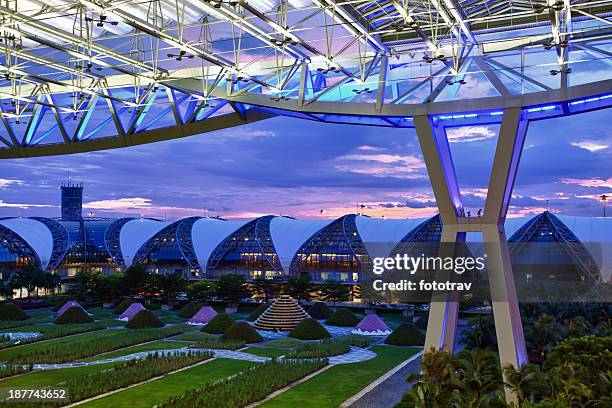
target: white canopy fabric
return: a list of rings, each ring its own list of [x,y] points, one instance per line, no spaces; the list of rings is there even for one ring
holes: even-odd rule
[[[0,220],[0,224],[10,229],[18,235],[33,248],[41,263],[41,268],[45,271],[50,261],[53,249],[53,237],[51,231],[42,223],[36,220],[27,218],[12,218],[8,219]]]
[[[272,240],[281,264],[285,273],[288,273],[291,262],[295,254],[304,243],[319,230],[330,224],[334,220],[298,220],[287,217],[276,217],[271,220],[270,229]]]
[[[208,260],[213,251],[220,243],[234,232],[251,220],[231,221],[222,220],[215,218],[201,218],[194,223],[192,229],[192,241],[198,262],[202,271],[205,271]]]
[[[141,219],[134,219],[124,224],[120,232],[120,242],[121,252],[126,265],[129,267],[132,263],[134,257],[141,246],[162,229],[171,223],[143,218]]]

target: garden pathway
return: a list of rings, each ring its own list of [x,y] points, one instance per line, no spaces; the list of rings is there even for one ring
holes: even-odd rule
[[[64,368],[79,367],[102,364],[132,360],[133,359],[142,359],[149,355],[157,353],[161,354],[186,353],[195,349],[184,348],[165,350],[144,351],[127,355],[84,362],[76,362],[56,364],[33,364],[33,370],[48,370]],[[330,365],[351,363],[365,361],[376,357],[376,353],[369,350],[356,347],[351,347],[349,352],[342,355],[330,357],[329,360]],[[199,350],[212,352],[215,358],[224,358],[241,360],[253,362],[264,362],[272,360],[271,358],[258,356],[249,353],[238,351],[218,349],[196,349]]]

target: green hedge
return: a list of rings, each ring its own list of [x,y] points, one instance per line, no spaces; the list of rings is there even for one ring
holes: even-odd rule
[[[160,310],[162,305],[161,304],[156,302],[153,302],[145,305],[146,309],[151,310]]]
[[[270,303],[265,303],[260,305],[248,316],[247,320],[249,321],[253,321],[257,320],[257,318],[267,310],[270,305]]]
[[[0,321],[16,321],[25,320],[31,317],[26,313],[17,305],[13,303],[6,303],[0,307]]]
[[[132,303],[136,302],[135,300],[130,298],[125,298],[127,299],[123,299],[115,308],[114,307],[113,314],[117,315],[121,315]]]
[[[313,318],[318,320],[322,320],[329,319],[333,313],[331,309],[327,306],[328,305],[324,302],[319,301],[312,304],[308,310],[308,314]]]
[[[129,320],[125,327],[129,329],[157,328],[166,325],[151,311],[146,309],[140,311]]]
[[[360,321],[358,317],[354,313],[347,309],[339,309],[333,313],[331,317],[325,321],[326,325],[345,327],[353,327],[357,325]]]
[[[295,338],[302,340],[319,340],[331,337],[330,333],[316,320],[313,318],[306,318],[301,321],[287,336]]]
[[[55,304],[55,305],[52,309],[53,312],[58,312],[60,308],[69,301],[71,300],[69,299],[65,299]]]
[[[284,358],[293,359],[300,359],[321,358],[344,354],[349,352],[350,348],[348,344],[342,341],[330,340],[324,340],[320,342],[313,342],[307,343],[287,354]]]
[[[231,325],[236,322],[228,315],[224,313],[220,313],[215,316],[210,322],[202,327],[201,331],[206,333],[213,334],[223,334]]]
[[[191,346],[191,348],[214,349],[221,349],[236,350],[245,347],[246,343],[244,340],[233,340],[211,339],[201,341]]]
[[[269,394],[290,384],[322,368],[327,364],[327,360],[293,361],[284,361],[280,360],[259,364],[236,375],[215,383],[209,384],[203,387],[189,391],[183,395],[172,398],[162,404],[158,405],[159,408],[190,408],[195,407],[224,408],[240,408],[263,399]]]
[[[178,314],[179,317],[186,318],[192,318],[203,306],[203,304],[199,302],[195,301],[190,301],[182,308]]]
[[[224,333],[222,337],[222,341],[243,341],[247,343],[257,343],[263,341],[263,339],[256,330],[252,327],[246,322],[236,322],[229,327]]]
[[[417,326],[411,323],[403,323],[399,326],[386,338],[385,343],[387,344],[403,346],[422,346],[425,341],[425,336]]]
[[[429,312],[426,312],[426,313],[418,318],[415,322],[416,327],[422,330],[427,330],[428,323],[429,317]]]
[[[94,321],[94,320],[83,308],[76,306],[71,307],[55,320],[55,324],[75,324],[90,323]]]

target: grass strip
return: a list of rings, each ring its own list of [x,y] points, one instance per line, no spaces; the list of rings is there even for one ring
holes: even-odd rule
[[[207,385],[201,388],[190,391],[180,396],[172,398],[161,404],[158,408],[189,408],[196,407],[219,408],[238,408],[263,399],[269,394],[318,370],[327,365],[327,360],[290,361],[280,361],[274,360],[270,362],[260,364],[237,375],[217,383]]]
[[[188,343],[177,342],[171,341],[159,340],[120,349],[86,358],[86,359],[81,360],[86,362],[104,359],[119,357],[141,352],[149,351],[166,350],[183,348],[188,346]]]
[[[279,357],[287,354],[289,350],[279,348],[261,347],[250,347],[241,351],[258,356],[265,357],[271,357],[269,358]]]
[[[155,353],[140,360],[131,360],[120,365],[115,366],[111,369],[92,374],[70,378],[60,385],[69,390],[68,401],[61,402],[35,403],[25,403],[20,406],[29,408],[34,407],[57,407],[75,402],[150,379],[197,363],[212,358],[212,353],[200,351],[191,351],[187,353],[175,353],[164,355]],[[14,403],[0,403],[0,407],[13,407]]]
[[[332,340],[323,340],[318,342],[307,343],[292,351],[286,354],[286,358],[295,359],[316,358],[328,357],[348,353],[350,349],[349,345],[343,342]]]
[[[265,402],[259,407],[263,408],[283,408],[297,406],[301,408],[334,408],[361,390],[398,364],[417,353],[418,349],[390,346],[374,346],[371,350],[377,353],[377,358],[357,363],[339,364],[332,367],[324,372]]]
[[[201,341],[191,346],[192,348],[211,349],[219,349],[236,350],[245,347],[246,342],[242,340],[229,340],[213,339]]]
[[[257,363],[239,360],[223,359],[215,359],[215,360],[168,375],[160,379],[133,387],[99,399],[83,404],[83,408],[150,408],[164,401],[173,396],[178,396],[195,388],[202,384],[210,384],[234,375],[251,367]]]
[[[160,339],[181,333],[181,329],[174,327],[156,329],[117,330],[111,335],[98,336],[85,338],[70,338],[68,342],[46,343],[45,347],[32,349],[14,350],[18,352],[7,360],[10,363],[29,364],[42,363],[54,364],[75,361],[87,357],[149,341]]]

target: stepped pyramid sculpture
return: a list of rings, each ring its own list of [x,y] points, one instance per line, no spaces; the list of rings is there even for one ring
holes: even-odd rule
[[[217,315],[217,313],[212,307],[208,306],[203,306],[188,322],[188,324],[193,325],[205,325]]]
[[[384,322],[380,317],[373,313],[366,315],[351,332],[354,334],[375,336],[382,336],[391,334],[391,330]]]
[[[145,310],[144,306],[141,304],[137,302],[130,304],[130,306],[120,315],[118,319],[124,321],[128,321],[135,315],[142,310]]]
[[[290,331],[294,329],[301,321],[309,316],[300,305],[298,305],[289,295],[282,295],[267,309],[258,317],[254,324],[255,328],[263,330],[273,330]]]
[[[58,311],[56,314],[57,318],[58,317],[62,316],[67,310],[73,307],[77,307],[83,309],[87,314],[87,311],[76,301],[70,300],[72,301],[67,301]]]

